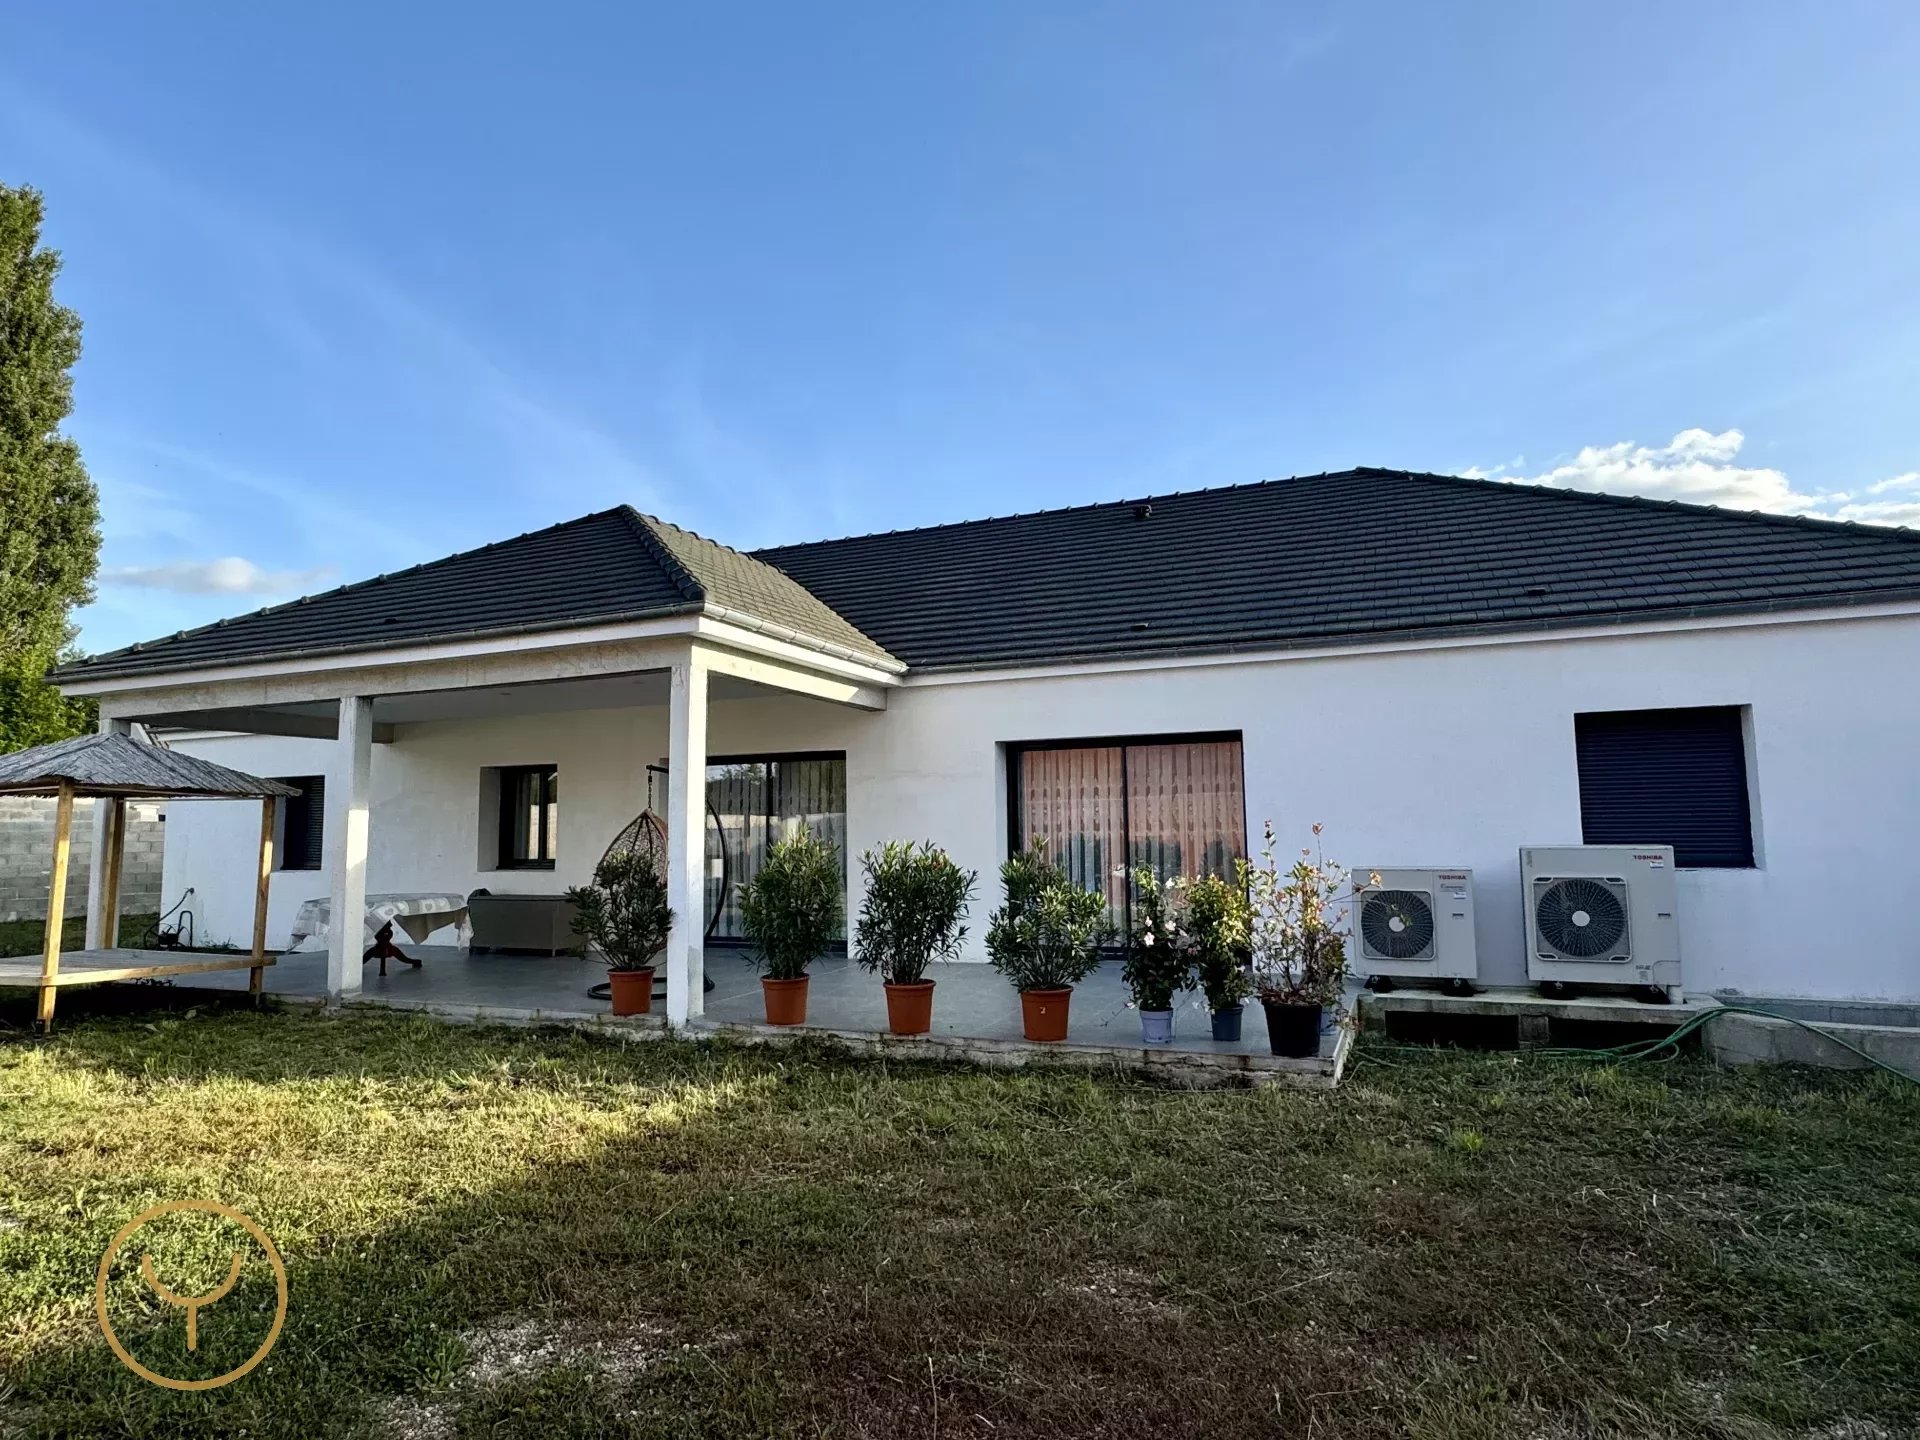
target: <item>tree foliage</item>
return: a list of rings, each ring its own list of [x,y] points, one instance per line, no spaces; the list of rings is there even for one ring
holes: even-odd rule
[[[72,368],[80,354],[80,320],[53,297],[60,256],[40,245],[44,201],[35,189],[0,184],[0,752],[59,738],[82,729],[92,708],[67,701],[43,682],[46,672],[72,644],[71,609],[90,600],[100,544],[98,499],[75,442],[59,431],[72,406]]]

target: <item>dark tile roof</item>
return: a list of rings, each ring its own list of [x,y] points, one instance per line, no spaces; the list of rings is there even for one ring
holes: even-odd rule
[[[1636,620],[1920,598],[1920,533],[1463,478],[1364,469],[757,551],[913,667],[980,666],[1160,652],[1364,642],[1392,637],[1624,623]]]
[[[471,637],[514,634],[699,612],[719,604],[834,647],[889,662],[886,652],[784,574],[749,556],[622,506],[457,555],[61,667],[55,678],[62,681],[197,669],[262,660],[372,650]]]
[[[1109,656],[1323,644],[1920,599],[1920,533],[1443,476],[1363,469],[741,553],[622,506],[474,551],[67,666],[57,679],[104,678],[728,609],[834,649],[923,668],[1032,663]]]

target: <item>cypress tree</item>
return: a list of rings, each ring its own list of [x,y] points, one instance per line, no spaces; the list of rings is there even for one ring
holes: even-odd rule
[[[46,673],[73,645],[71,610],[91,599],[100,543],[98,497],[75,442],[59,431],[72,406],[72,368],[80,354],[80,319],[53,298],[60,257],[39,244],[45,206],[39,191],[0,184],[0,752],[66,737],[90,725],[93,706],[66,700],[43,680]]]

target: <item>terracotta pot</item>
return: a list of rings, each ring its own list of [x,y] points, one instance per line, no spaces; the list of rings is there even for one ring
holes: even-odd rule
[[[1263,997],[1262,1004],[1267,1020],[1271,1053],[1275,1055],[1293,1058],[1307,1058],[1319,1054],[1322,1006],[1284,1003]]]
[[[890,1033],[904,1035],[926,1034],[930,1031],[932,1002],[935,982],[924,981],[899,983],[889,982],[884,984]]]
[[[1024,1037],[1030,1041],[1051,1042],[1065,1041],[1067,1034],[1071,988],[1022,990],[1021,995]]]
[[[655,971],[653,967],[630,970],[610,970],[608,974],[613,1016],[634,1016],[645,1015],[651,1012]]]
[[[803,975],[794,979],[776,979],[763,977],[761,981],[767,1023],[774,1025],[803,1025],[806,1020],[809,976]]]

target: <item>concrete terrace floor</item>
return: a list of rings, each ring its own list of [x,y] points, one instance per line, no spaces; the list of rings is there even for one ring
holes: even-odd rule
[[[588,998],[588,987],[605,979],[603,968],[582,958],[468,953],[457,947],[424,945],[403,947],[423,963],[417,968],[390,960],[385,978],[374,961],[364,965],[361,1001],[407,1008],[472,1009],[517,1019],[576,1020],[611,1016],[607,1002]],[[1020,997],[995,970],[981,962],[937,965],[931,1039],[1022,1043]],[[807,1029],[847,1035],[887,1031],[883,984],[842,956],[829,956],[812,966]],[[1141,1051],[1139,1013],[1130,1008],[1118,961],[1110,961],[1074,990],[1067,1045]],[[746,951],[718,946],[707,951],[706,970],[715,987],[705,997],[704,1021],[710,1025],[766,1030],[758,975]],[[1245,1008],[1240,1042],[1214,1042],[1198,991],[1179,997],[1173,1044],[1153,1049],[1188,1054],[1271,1058],[1263,1013],[1256,1001]],[[286,953],[264,973],[267,993],[291,999],[321,997],[326,993],[324,952]],[[176,984],[205,989],[245,989],[247,973],[183,976]],[[1335,1056],[1340,1034],[1329,1024],[1322,1036],[1322,1062]],[[664,1011],[664,1000],[655,999],[655,1018]]]

